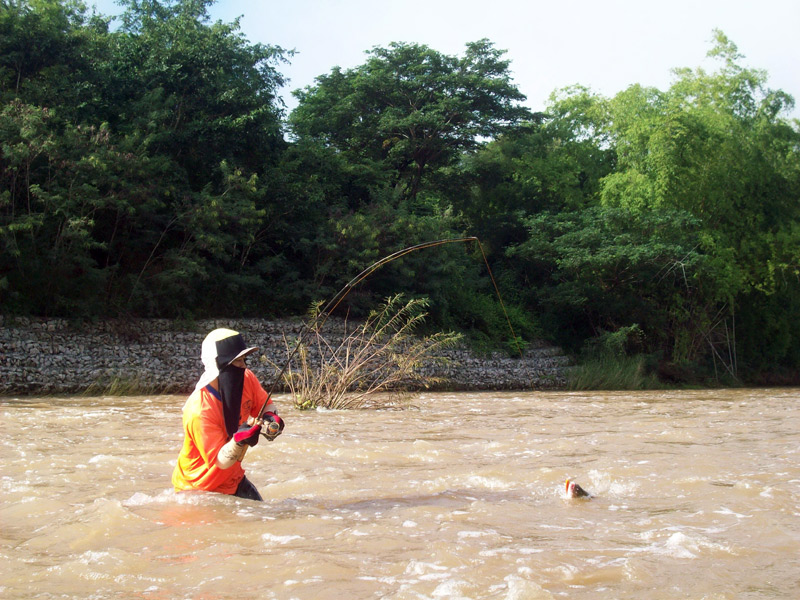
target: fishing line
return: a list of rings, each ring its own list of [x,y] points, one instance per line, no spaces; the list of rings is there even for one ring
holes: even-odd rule
[[[292,360],[302,345],[307,335],[313,330],[318,330],[323,326],[327,319],[355,286],[384,265],[415,251],[452,243],[459,243],[476,242],[479,248],[513,338],[521,357],[523,357],[523,353],[507,312],[498,287],[490,267],[482,245],[477,237],[471,236],[469,237],[443,239],[421,243],[399,250],[377,261],[362,271],[352,279],[336,294],[328,302],[304,328],[299,336],[296,344],[283,366],[278,373],[269,389],[267,398],[258,414],[262,414],[276,386],[283,376]]]

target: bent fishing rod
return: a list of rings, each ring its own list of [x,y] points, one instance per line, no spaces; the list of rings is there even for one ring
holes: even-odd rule
[[[384,265],[415,251],[452,243],[461,243],[476,242],[479,248],[499,301],[509,326],[511,333],[521,357],[523,354],[501,296],[484,251],[479,239],[473,235],[469,237],[440,239],[414,245],[397,251],[377,261],[363,270],[340,289],[302,330],[293,349],[283,366],[275,377],[269,389],[267,398],[258,414],[262,414],[276,386],[284,375],[292,360],[309,334],[313,331],[322,327],[330,315],[339,305],[354,287]]]

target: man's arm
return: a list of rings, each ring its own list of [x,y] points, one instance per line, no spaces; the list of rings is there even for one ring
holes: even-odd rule
[[[224,445],[217,454],[216,465],[223,470],[230,468],[237,462],[241,462],[245,456],[248,446],[245,444],[236,442],[235,438],[231,438],[231,440]]]

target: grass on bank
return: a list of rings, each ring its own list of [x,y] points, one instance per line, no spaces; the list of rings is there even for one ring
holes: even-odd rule
[[[666,387],[661,381],[655,371],[656,364],[652,356],[636,353],[644,334],[638,325],[634,324],[614,331],[601,331],[597,336],[586,341],[581,358],[576,366],[571,369],[567,378],[567,387],[571,390],[631,390],[662,389]]]
[[[663,389],[667,387],[649,367],[648,356],[609,356],[587,359],[571,369],[567,381],[567,389],[584,391],[597,390],[632,390]]]
[[[639,390],[694,389],[702,388],[739,387],[743,384],[740,380],[725,373],[715,372],[711,367],[695,364],[661,364],[651,355],[641,355],[629,356],[605,355],[585,358],[569,371],[566,384],[567,389],[585,391],[624,390],[634,391]]]

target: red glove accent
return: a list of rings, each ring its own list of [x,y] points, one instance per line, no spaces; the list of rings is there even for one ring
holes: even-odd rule
[[[259,434],[262,428],[260,424],[250,426],[243,423],[233,437],[237,444],[247,444],[254,447],[259,441]]]

